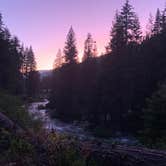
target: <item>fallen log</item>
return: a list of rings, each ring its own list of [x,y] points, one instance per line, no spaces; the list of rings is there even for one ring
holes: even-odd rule
[[[104,166],[166,166],[166,151],[157,150],[147,149],[149,148],[132,147],[122,146],[118,145],[114,146],[103,144],[102,144],[99,146],[95,144],[87,142],[85,145],[85,141],[82,145],[81,143],[81,148],[83,152],[83,154],[87,154],[87,166],[90,166],[90,161],[94,159],[98,161],[98,163],[103,163]]]

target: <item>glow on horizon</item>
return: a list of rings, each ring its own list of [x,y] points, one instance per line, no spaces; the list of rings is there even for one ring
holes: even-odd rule
[[[38,69],[52,69],[53,63],[56,57],[57,52],[59,48],[63,50],[66,39],[66,36],[71,25],[72,25],[74,30],[76,34],[77,43],[77,47],[79,51],[79,56],[82,56],[84,46],[84,42],[88,33],[92,34],[93,38],[97,43],[98,53],[105,52],[105,47],[109,40],[110,31],[112,23],[115,13],[116,9],[120,10],[122,5],[124,4],[125,0],[47,0],[49,1],[41,0],[2,0],[0,3],[0,10],[2,13],[4,22],[10,30],[12,34],[17,35],[20,40],[27,46],[32,45],[35,53]],[[139,16],[142,28],[144,29],[148,19],[149,13],[155,14],[157,8],[164,9],[165,0],[138,0],[130,0],[130,2],[134,7],[136,12]]]

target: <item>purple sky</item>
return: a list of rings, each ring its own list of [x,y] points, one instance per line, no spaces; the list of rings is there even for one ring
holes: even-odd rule
[[[92,33],[93,38],[97,41],[98,48],[98,52],[101,53],[104,49],[108,42],[109,38],[109,34],[116,9],[120,9],[123,4],[125,0],[0,0],[0,10],[3,15],[4,21],[8,28],[10,29],[11,33],[17,35],[20,40],[26,45],[32,45],[35,53],[38,65],[38,69],[51,69],[57,52],[59,48],[63,49],[66,36],[71,25],[72,25],[76,34],[78,49],[81,57],[83,46],[83,44],[88,32]],[[134,6],[135,10],[138,14],[141,22],[141,26],[144,27],[147,22],[148,17],[150,12],[154,15],[157,8],[163,9],[165,5],[165,0],[130,0],[131,4]]]

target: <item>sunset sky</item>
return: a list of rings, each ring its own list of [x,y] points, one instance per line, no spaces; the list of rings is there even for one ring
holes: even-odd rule
[[[35,53],[38,66],[38,69],[51,69],[57,52],[59,48],[63,49],[67,34],[70,27],[72,25],[76,35],[78,49],[81,57],[84,41],[86,37],[88,32],[90,32],[97,43],[99,53],[104,52],[104,48],[107,44],[109,39],[109,34],[116,9],[120,9],[123,4],[126,0],[0,0],[0,10],[3,16],[4,22],[10,30],[12,34],[17,35],[20,40],[26,45],[32,45]],[[139,16],[142,28],[146,25],[150,11],[154,15],[157,8],[163,9],[165,5],[165,0],[129,0],[134,7]]]

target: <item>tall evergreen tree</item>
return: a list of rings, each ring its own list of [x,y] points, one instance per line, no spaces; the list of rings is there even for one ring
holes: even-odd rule
[[[36,65],[35,56],[32,48],[30,45],[29,51],[28,60],[30,64],[30,71],[35,71],[36,69]]]
[[[93,57],[93,42],[92,35],[89,33],[88,32],[87,39],[85,40],[84,47],[84,53],[82,61],[84,61],[89,58]]]
[[[20,71],[22,61],[21,59],[22,55],[20,52],[20,44],[18,39],[16,38],[18,37],[13,37],[10,33],[10,31],[5,26],[2,20],[2,16],[0,13],[0,72],[0,88],[5,89],[12,93],[16,94],[21,93],[21,83],[22,77]]]
[[[122,8],[120,13],[116,12],[115,19],[114,23],[113,21],[113,26],[111,32],[111,39],[109,45],[111,49],[113,52],[117,52],[121,50],[127,46],[130,42],[134,42],[139,43],[141,40],[141,31],[139,19],[135,12],[134,13],[132,5],[129,4],[129,0],[126,0],[126,1],[123,7]]]
[[[153,33],[155,35],[160,33],[161,31],[161,13],[159,9],[157,9],[155,20],[154,24]]]
[[[10,32],[7,27],[3,24],[2,17],[1,13],[0,16],[0,72],[0,89],[4,89],[11,93],[16,94],[23,94],[27,88],[28,86],[28,81],[30,80],[30,76],[32,79],[32,72],[36,72],[36,64],[32,47],[25,49],[24,48],[24,47],[20,45],[20,42],[16,36],[12,36]],[[35,88],[30,88],[34,90],[35,92]],[[35,83],[34,81],[33,84]]]
[[[78,51],[77,53],[76,43],[75,34],[73,28],[71,27],[69,31],[67,36],[67,40],[65,44],[64,52],[64,56],[66,63],[76,63],[77,61],[77,57]]]
[[[3,34],[4,40],[7,40],[5,41],[10,42],[11,36],[10,32],[8,28],[4,28]]]
[[[166,32],[166,7],[165,7],[162,13],[161,18],[161,28],[162,32]]]
[[[126,46],[129,42],[139,42],[141,37],[140,25],[139,20],[136,14],[133,10],[133,6],[131,4],[130,6],[129,0],[126,0],[126,1],[123,7],[122,8],[120,15],[123,26],[124,34],[124,41]]]
[[[24,49],[26,50],[21,50],[24,52],[23,55],[23,61],[22,68],[21,68],[24,75],[24,86],[26,87],[24,87],[26,95],[31,96],[35,96],[37,94],[39,81],[39,75],[37,71],[36,70],[36,63],[34,53],[32,47],[30,46],[31,47]]]
[[[154,19],[151,13],[150,12],[148,22],[146,26],[146,37],[149,38],[151,37],[153,33],[154,23]]]
[[[97,57],[98,53],[98,51],[96,41],[94,41],[93,44],[93,57]]]
[[[28,75],[31,71],[35,71],[36,69],[36,63],[34,53],[32,49],[32,47],[28,48],[26,48],[24,52],[24,61],[23,59],[24,62],[23,67],[24,65],[24,69],[23,70],[25,75]]]
[[[0,33],[4,32],[3,31],[3,24],[4,26],[2,18],[2,14],[0,12]]]
[[[27,95],[33,97],[34,97],[38,94],[39,82],[40,80],[38,71],[36,71],[36,62],[34,53],[32,48],[31,45],[28,51],[27,58],[27,59],[29,70],[29,72],[27,76]]]
[[[124,37],[124,32],[123,25],[121,17],[118,12],[117,10],[115,17],[115,22],[114,20],[111,32],[111,39],[108,47],[114,52],[117,52],[123,48],[125,44]]]
[[[124,38],[125,44],[127,44],[129,39],[133,38],[132,37],[129,31],[132,27],[133,26],[132,23],[134,13],[133,10],[132,12],[133,8],[129,3],[129,0],[126,0],[126,1],[123,7],[122,6],[121,14],[120,16],[122,20],[121,20],[123,24],[124,34]]]
[[[132,31],[131,35],[132,39],[131,37],[131,42],[133,42],[140,43],[141,41],[142,36],[140,35],[142,34],[139,20],[138,16],[135,14],[134,13],[134,17],[132,25]]]
[[[53,69],[55,69],[61,67],[63,63],[63,58],[62,54],[61,49],[59,49],[57,54],[56,57],[56,58],[53,65]]]

